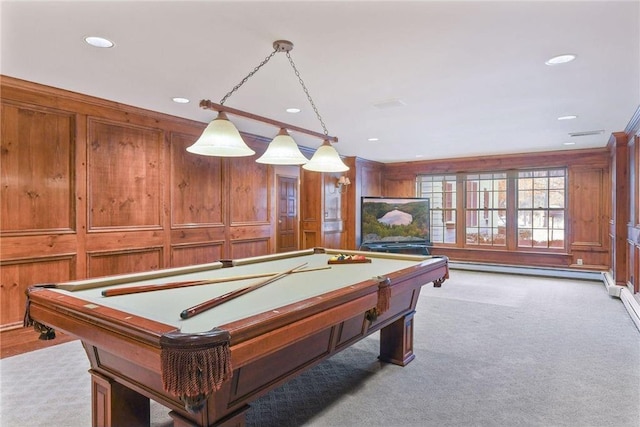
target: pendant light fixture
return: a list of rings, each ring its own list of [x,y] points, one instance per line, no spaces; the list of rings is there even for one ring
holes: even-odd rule
[[[196,154],[209,156],[230,157],[236,157],[249,156],[255,154],[255,151],[248,147],[242,138],[238,130],[233,123],[229,121],[226,114],[221,111],[215,119],[209,123],[198,140],[192,145],[187,148],[187,151]]]
[[[310,161],[302,166],[304,170],[323,172],[343,172],[349,170],[349,167],[343,163],[338,153],[328,140],[324,140],[323,144],[315,152]]]
[[[284,165],[302,165],[305,170],[321,172],[341,172],[349,169],[342,161],[337,151],[332,146],[330,141],[337,142],[338,138],[329,136],[325,125],[291,57],[290,52],[293,48],[293,43],[286,40],[278,40],[273,43],[274,50],[238,84],[223,97],[219,104],[215,104],[207,100],[201,100],[200,107],[217,111],[219,116],[207,126],[201,136],[187,151],[197,154],[224,157],[249,156],[256,153],[247,146],[236,127],[228,119],[225,113],[236,115],[280,127],[280,132],[270,143],[266,151],[256,162],[265,164]],[[323,129],[323,134],[224,106],[224,102],[278,52],[285,52],[290,64],[294,71]],[[308,134],[321,138],[324,142],[314,155],[310,161],[302,154],[287,129]]]
[[[299,165],[307,163],[309,161],[300,151],[297,145],[285,128],[281,128],[278,134],[270,143],[264,154],[255,161],[259,163],[279,165]]]

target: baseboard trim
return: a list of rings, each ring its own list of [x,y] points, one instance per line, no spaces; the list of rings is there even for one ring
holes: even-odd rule
[[[626,288],[622,288],[620,298],[628,312],[632,320],[640,332],[640,305],[631,292]]]
[[[603,281],[603,272],[556,268],[534,267],[499,264],[483,264],[468,262],[450,261],[448,266],[452,269],[500,273],[527,275],[550,277],[556,277],[597,281],[599,282]]]
[[[607,290],[609,295],[615,297],[620,298],[621,292],[623,288],[622,286],[617,286],[609,271],[608,272],[603,273],[603,283]]]
[[[585,271],[581,271],[553,268],[546,268],[493,264],[481,264],[455,261],[449,263],[449,267],[453,269],[483,272],[529,275],[537,276],[589,280],[602,282],[610,296],[621,300],[631,319],[640,333],[640,303],[634,297],[628,288],[616,285],[614,280],[609,272]]]
[[[609,272],[605,272],[603,282],[608,291],[609,295],[620,299],[625,307],[631,319],[640,332],[640,304],[631,291],[626,287],[617,285]]]

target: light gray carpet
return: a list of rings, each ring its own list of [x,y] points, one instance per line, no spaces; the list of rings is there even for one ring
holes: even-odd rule
[[[415,317],[415,360],[404,368],[378,363],[378,334],[362,341],[253,403],[247,415],[248,426],[438,426],[640,427],[640,334],[619,300],[610,297],[600,282],[472,272],[455,270],[441,289],[424,286]],[[90,415],[88,362],[79,342],[73,342],[0,361],[1,388],[0,425],[4,427],[23,426],[84,427],[90,425]],[[165,408],[152,403],[152,426],[161,427],[172,425]]]

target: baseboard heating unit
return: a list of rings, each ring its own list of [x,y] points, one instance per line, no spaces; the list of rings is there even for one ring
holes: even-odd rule
[[[620,299],[632,320],[640,333],[640,303],[628,288],[616,285],[609,272],[571,270],[565,269],[532,267],[496,264],[484,264],[465,262],[449,262],[450,269],[466,270],[471,271],[501,273],[561,278],[589,280],[602,282],[606,288],[609,296]]]

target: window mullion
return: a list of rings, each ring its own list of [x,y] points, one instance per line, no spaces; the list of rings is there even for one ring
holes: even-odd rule
[[[517,171],[512,170],[507,172],[507,197],[506,220],[506,249],[512,251],[517,249],[517,179],[516,181]]]
[[[457,206],[456,215],[456,247],[462,248],[465,246],[466,230],[466,201],[465,174],[456,174],[456,193],[460,196],[456,198],[456,208]]]

